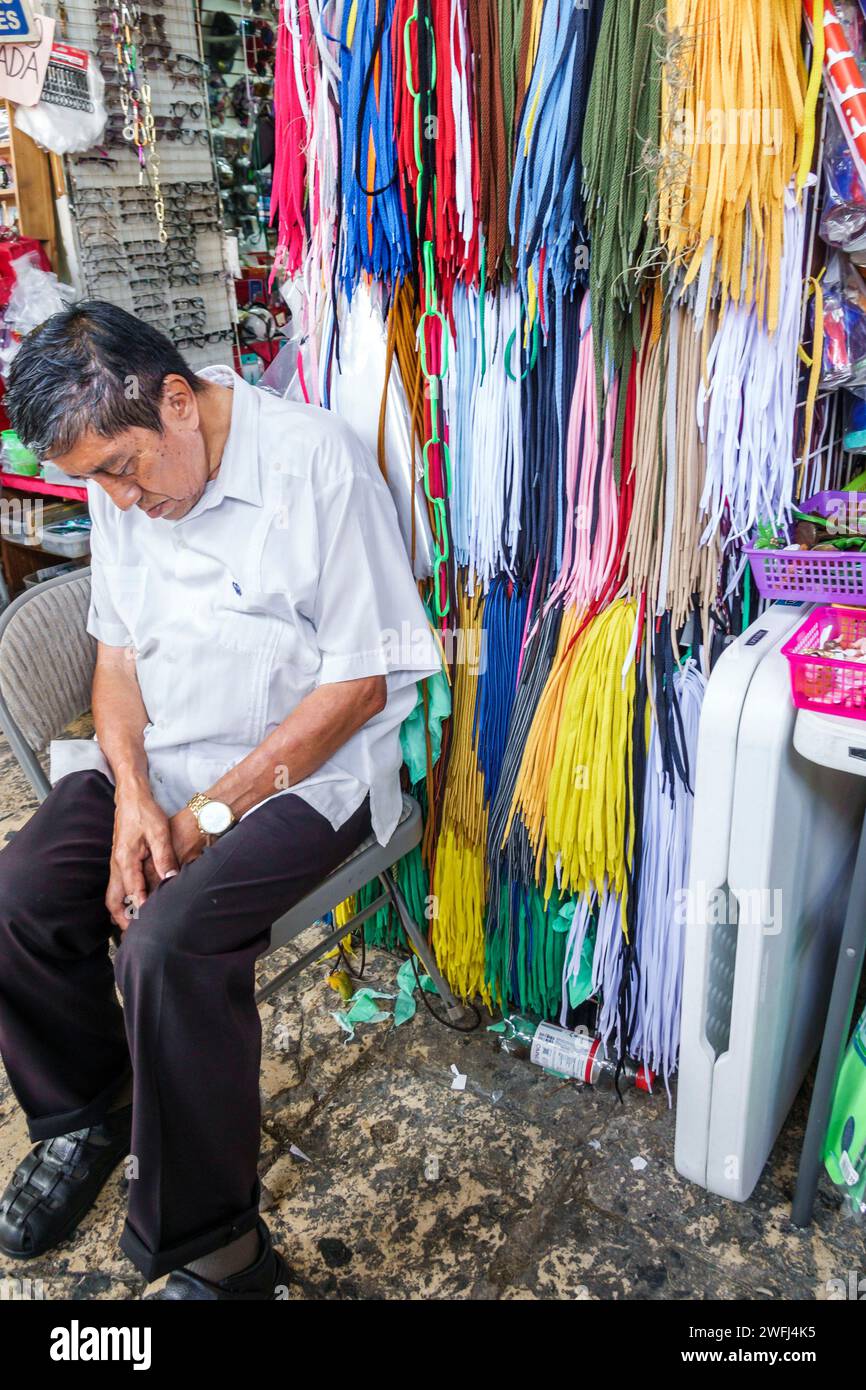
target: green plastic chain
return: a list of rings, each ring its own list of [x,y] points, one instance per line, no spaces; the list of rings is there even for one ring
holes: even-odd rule
[[[450,596],[447,573],[450,551],[447,523],[446,500],[450,496],[452,483],[450,448],[440,431],[443,414],[441,382],[448,369],[448,341],[446,320],[437,302],[433,238],[424,238],[420,271],[423,310],[417,329],[420,362],[429,403],[429,433],[422,450],[424,490],[432,511],[433,537],[433,603],[437,619],[445,619],[450,611]],[[414,146],[416,165],[416,231],[419,241],[422,237],[420,192],[423,173],[421,153],[421,96],[429,98],[436,85],[436,52],[434,35],[429,16],[424,17],[431,47],[431,84],[423,93],[413,76],[410,26],[419,24],[418,0],[404,27],[403,37],[407,88],[413,100]],[[431,370],[428,358],[427,322],[438,322],[440,330],[441,357],[439,370]],[[430,480],[430,453],[435,448],[440,449],[444,470],[444,494],[433,495]],[[434,177],[431,203],[435,234],[436,183]]]

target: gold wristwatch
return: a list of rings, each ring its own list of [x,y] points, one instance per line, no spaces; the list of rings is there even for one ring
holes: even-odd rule
[[[226,832],[235,822],[235,817],[227,803],[212,799],[203,793],[197,792],[188,801],[187,806],[193,814],[202,834],[209,839],[217,838]]]

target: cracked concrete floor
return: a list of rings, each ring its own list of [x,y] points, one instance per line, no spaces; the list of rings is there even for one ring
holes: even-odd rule
[[[801,1093],[752,1199],[739,1206],[711,1195],[679,1178],[673,1166],[674,1114],[663,1095],[628,1094],[622,1106],[607,1093],[579,1090],[499,1051],[493,1034],[460,1036],[438,1025],[420,1005],[414,1019],[395,1030],[391,1022],[363,1024],[349,1044],[330,1014],[341,1003],[326,981],[328,967],[319,964],[263,1005],[263,1138],[260,1169],[266,1192],[266,1217],[293,1270],[292,1297],[322,1299],[826,1299],[828,1281],[866,1270],[863,1232],[846,1219],[834,1190],[823,1180],[810,1232],[791,1229],[788,1215],[808,1099]],[[0,1260],[0,1276],[40,1278],[46,1300],[138,1298],[144,1282],[117,1247],[126,1200],[119,1169],[72,1240],[33,1263]],[[0,739],[0,842],[28,817],[34,800],[6,746]],[[0,1189],[29,1146],[24,1121],[0,1066]],[[368,952],[366,983],[393,992],[399,962],[393,955]],[[285,950],[259,964],[262,981],[287,963]],[[466,1092],[451,1090],[451,1064],[469,1077]]]

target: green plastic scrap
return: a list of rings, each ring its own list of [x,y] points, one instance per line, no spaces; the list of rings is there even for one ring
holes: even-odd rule
[[[383,1022],[390,1016],[392,1011],[380,1009],[375,1003],[375,999],[394,999],[394,995],[376,991],[367,986],[355,992],[344,1011],[332,1011],[331,1015],[348,1035],[346,1042],[352,1041],[355,1036],[355,1025],[364,1022]]]
[[[364,987],[356,991],[344,1011],[332,1011],[331,1015],[347,1034],[346,1043],[355,1038],[355,1024],[367,1022],[381,1022],[393,1016],[395,1028],[412,1018],[416,1012],[414,994],[417,984],[412,960],[408,959],[400,966],[397,976],[397,994],[376,991],[369,987]],[[436,987],[430,976],[425,973],[420,975],[420,985],[426,992],[437,993]],[[380,1008],[374,1001],[383,999],[394,1000],[393,1010]]]
[[[416,1012],[414,992],[420,981],[421,988],[427,992],[436,993],[436,987],[430,976],[425,973],[420,975],[417,980],[415,972],[417,967],[410,958],[401,965],[397,975],[398,996],[394,1009],[394,1023],[398,1026],[412,1018]]]
[[[594,927],[586,932],[582,946],[579,970],[576,976],[568,975],[568,994],[571,1007],[576,1008],[592,995],[593,962],[595,947],[595,931]],[[575,899],[570,899],[563,904],[552,924],[553,932],[566,933],[570,931],[577,903]]]

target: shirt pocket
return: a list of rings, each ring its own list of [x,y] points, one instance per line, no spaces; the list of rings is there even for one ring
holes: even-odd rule
[[[113,610],[121,624],[125,627],[134,646],[139,648],[146,639],[145,604],[147,593],[147,567],[142,565],[102,564],[93,574],[101,577],[94,583],[94,588],[98,611],[102,617],[101,605],[103,596],[107,604],[107,616]]]
[[[243,597],[232,597],[214,605],[214,627],[216,640],[231,650],[246,654],[262,654],[275,652],[282,626],[282,620],[268,609],[268,595],[252,592]]]

